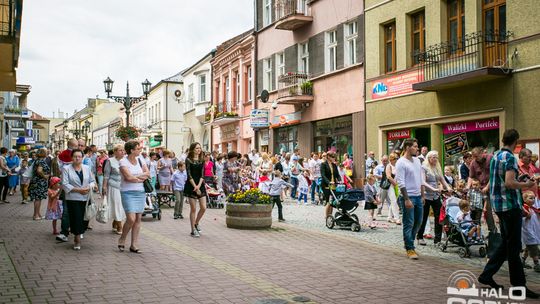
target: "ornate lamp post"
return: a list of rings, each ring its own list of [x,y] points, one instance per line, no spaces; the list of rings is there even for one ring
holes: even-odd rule
[[[126,126],[129,126],[129,118],[131,107],[136,103],[143,100],[147,99],[148,95],[150,91],[151,83],[146,79],[142,84],[144,97],[131,97],[129,93],[129,82],[127,82],[126,91],[126,96],[111,96],[110,94],[112,91],[114,81],[107,77],[107,79],[103,81],[104,83],[105,92],[107,93],[107,98],[111,98],[117,102],[121,103],[124,106],[126,114]]]
[[[84,125],[83,125],[82,129],[85,135],[85,143],[88,144],[89,144],[88,139],[88,134],[90,131],[91,124],[90,121],[85,121]]]

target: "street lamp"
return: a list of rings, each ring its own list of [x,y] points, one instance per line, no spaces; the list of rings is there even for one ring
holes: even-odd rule
[[[107,94],[107,98],[111,98],[117,102],[123,104],[126,114],[126,126],[129,126],[129,120],[130,110],[133,104],[143,100],[147,99],[151,87],[151,83],[147,79],[141,83],[142,85],[144,97],[131,97],[129,93],[129,82],[127,82],[126,91],[126,96],[112,96],[110,95],[112,91],[114,81],[108,77],[103,82],[105,91]]]
[[[85,135],[85,140],[86,144],[90,143],[88,141],[88,133],[90,132],[90,128],[91,124],[89,120],[85,121],[83,128]]]

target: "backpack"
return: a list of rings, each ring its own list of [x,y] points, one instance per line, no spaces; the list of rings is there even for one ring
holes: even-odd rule
[[[381,189],[388,190],[390,188],[391,184],[386,175],[386,166],[385,166],[383,171],[381,180],[380,185]]]

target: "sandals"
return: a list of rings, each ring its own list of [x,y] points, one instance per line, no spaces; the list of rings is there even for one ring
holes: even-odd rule
[[[139,254],[143,253],[137,248],[130,247],[130,249],[129,247],[130,252],[138,254]]]

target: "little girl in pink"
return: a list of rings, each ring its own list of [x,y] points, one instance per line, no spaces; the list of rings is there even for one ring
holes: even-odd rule
[[[45,219],[52,220],[53,232],[54,235],[58,235],[57,224],[57,220],[62,218],[63,208],[62,203],[59,199],[60,191],[60,178],[56,177],[52,177],[49,182],[47,211],[46,212]]]

